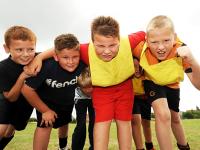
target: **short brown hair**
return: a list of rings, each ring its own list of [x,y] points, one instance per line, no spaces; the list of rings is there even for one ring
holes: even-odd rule
[[[147,34],[148,36],[148,34],[151,30],[163,28],[167,28],[169,29],[174,33],[175,31],[174,26],[172,21],[169,17],[162,15],[158,15],[160,16],[157,16],[151,19],[151,20],[147,26],[146,30]]]
[[[4,37],[5,43],[7,46],[8,47],[10,46],[11,42],[11,40],[18,40],[27,41],[25,40],[34,41],[36,44],[36,39],[37,39],[35,34],[29,29],[25,27],[21,26],[13,26],[11,27],[5,32]]]
[[[81,73],[77,80],[77,82],[81,89],[82,88],[88,87],[92,86],[91,76],[89,67],[86,67]]]
[[[109,16],[108,17],[102,16],[98,16],[100,17],[95,18],[92,23],[91,28],[91,35],[93,42],[94,40],[94,34],[98,34],[100,35],[107,36],[118,37],[119,39],[119,23],[113,18]]]
[[[79,42],[77,38],[72,34],[62,34],[58,36],[57,36],[54,41],[55,50],[61,51],[62,50],[66,48],[68,49],[72,49],[74,48],[75,50],[79,50]]]

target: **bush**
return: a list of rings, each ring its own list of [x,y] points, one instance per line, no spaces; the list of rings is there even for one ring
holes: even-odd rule
[[[189,110],[185,112],[183,112],[182,117],[184,119],[200,119],[200,110]]]

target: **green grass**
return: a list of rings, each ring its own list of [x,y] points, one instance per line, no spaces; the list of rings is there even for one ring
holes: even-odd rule
[[[31,150],[32,148],[32,143],[33,135],[35,128],[36,124],[34,123],[29,123],[26,129],[26,130],[20,132],[16,132],[14,139],[11,141],[5,150]],[[189,142],[191,149],[192,150],[200,150],[200,145],[199,141],[200,137],[200,119],[194,119],[192,120],[183,120],[183,124],[185,131],[187,139]],[[115,123],[112,123],[110,134],[109,149],[110,150],[117,150],[118,148],[117,136],[116,132],[116,128]],[[52,131],[51,138],[49,144],[48,150],[56,150],[58,146],[57,131],[58,130],[53,129]],[[159,150],[157,142],[155,135],[154,125],[154,121],[152,121],[153,141],[155,146],[157,150]],[[70,127],[69,134],[69,146],[71,143],[71,136],[73,132],[75,125],[76,124],[70,124],[69,129]],[[87,138],[86,144],[84,149],[88,149],[88,140]],[[175,139],[174,141],[174,149],[177,149]]]

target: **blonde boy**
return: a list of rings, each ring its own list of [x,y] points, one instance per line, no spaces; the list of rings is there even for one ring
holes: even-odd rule
[[[140,64],[145,72],[145,76],[146,80],[144,82],[145,93],[148,95],[148,98],[152,105],[155,114],[156,122],[155,124],[156,128],[156,133],[159,144],[161,150],[172,150],[172,142],[170,134],[172,129],[174,135],[177,141],[178,148],[181,150],[190,150],[189,146],[186,140],[184,132],[179,114],[179,107],[180,95],[179,82],[183,80],[183,74],[185,70],[185,72],[195,87],[199,88],[198,85],[199,80],[197,76],[199,72],[198,64],[194,58],[191,54],[188,48],[177,38],[172,21],[166,16],[155,16],[150,22],[147,27],[147,37],[146,42],[140,43],[135,50],[135,54],[140,60]]]
[[[93,88],[92,85],[90,71],[89,67],[86,67],[81,73],[77,80],[78,86],[75,90],[75,99],[74,97],[75,103],[76,115],[77,123],[72,136],[72,149],[75,150],[81,150],[84,148],[86,137],[86,121],[87,113],[88,111],[89,121],[88,130],[89,144],[90,142],[89,150],[93,150],[94,148],[93,139],[93,135],[94,121],[95,117],[94,110],[91,97]]]

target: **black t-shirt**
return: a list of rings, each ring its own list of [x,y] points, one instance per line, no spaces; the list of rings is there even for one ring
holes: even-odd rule
[[[77,78],[85,67],[86,66],[81,60],[79,64],[79,65],[74,72],[69,72],[65,70],[60,66],[58,62],[57,62],[52,58],[49,59],[44,61],[43,65],[40,72],[39,73],[36,77],[32,77],[28,79],[27,78],[26,84],[34,89],[36,89],[36,91],[42,100],[43,101],[47,104],[55,104],[62,107],[73,104],[74,102],[75,89],[77,86]]]
[[[1,61],[0,64],[0,92],[2,93],[7,91],[11,91],[10,90],[16,82],[19,76],[23,71],[23,69],[24,65],[18,64],[13,61],[10,56],[8,58]],[[18,99],[25,99],[21,93]]]

